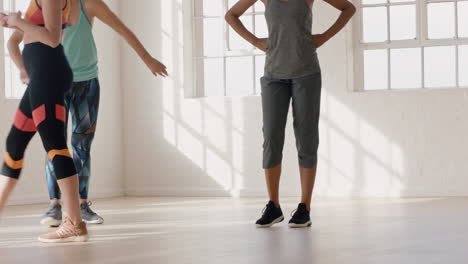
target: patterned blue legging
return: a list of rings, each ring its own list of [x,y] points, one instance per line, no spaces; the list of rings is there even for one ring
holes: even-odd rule
[[[72,88],[65,96],[65,108],[71,113],[72,119],[72,137],[71,139],[73,151],[73,158],[79,178],[79,189],[80,199],[88,199],[90,171],[91,167],[91,161],[90,152],[95,133],[99,107],[100,87],[98,78],[87,81],[74,83]],[[49,196],[51,200],[61,199],[61,195],[54,169],[50,161],[48,161],[46,167],[46,174],[49,192]],[[68,115],[67,120],[68,123]]]

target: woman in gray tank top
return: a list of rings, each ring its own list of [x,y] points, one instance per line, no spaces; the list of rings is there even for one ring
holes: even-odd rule
[[[289,227],[307,227],[311,225],[310,214],[310,206],[312,193],[314,185],[317,165],[317,151],[319,142],[318,127],[320,111],[321,79],[321,72],[316,49],[322,45],[343,29],[355,12],[355,8],[352,3],[347,0],[240,0],[226,13],[226,20],[239,35],[259,49],[266,52],[265,73],[261,79],[262,89],[263,129],[264,138],[263,151],[263,166],[270,200],[265,209],[262,216],[256,223],[258,227],[269,227],[284,220],[279,201],[279,187],[286,121],[291,100],[294,119],[294,124],[302,187],[302,200],[289,223]],[[312,35],[312,12],[311,8],[314,1],[324,1],[341,11],[341,15],[331,27],[322,34]],[[265,14],[269,32],[268,39],[260,39],[247,30],[239,18],[258,1],[262,1],[266,5]]]

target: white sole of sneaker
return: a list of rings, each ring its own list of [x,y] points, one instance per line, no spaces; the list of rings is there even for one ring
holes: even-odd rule
[[[101,219],[90,221],[88,221],[84,219],[81,220],[87,224],[102,224],[105,222],[103,221],[105,220]]]
[[[270,224],[266,225],[258,225],[258,224],[256,225],[258,229],[259,228],[268,228],[274,225],[275,224],[282,222],[284,220],[284,216],[282,216],[278,218],[271,222]]]
[[[51,227],[56,227],[60,226],[60,225],[62,221],[60,220],[55,219],[51,217],[45,217],[47,218],[43,218],[40,222],[41,225],[45,225]]]
[[[290,223],[287,225],[291,228],[301,228],[310,227],[312,223],[311,223],[310,219],[309,221],[303,224],[296,224]]]
[[[86,236],[77,236],[61,239],[46,239],[39,237],[38,238],[39,241],[43,243],[63,243],[82,242],[87,242],[89,238],[88,235],[84,235]]]

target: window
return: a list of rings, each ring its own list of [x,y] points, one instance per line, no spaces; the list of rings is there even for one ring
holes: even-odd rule
[[[468,88],[468,0],[359,0],[358,7],[358,21],[355,25],[356,36],[355,41],[355,90],[381,90],[435,88]]]
[[[21,98],[27,86],[23,84],[20,79],[20,75],[19,71],[13,62],[9,55],[8,50],[6,44],[8,40],[13,32],[13,30],[9,29],[4,29],[3,33],[4,41],[4,80],[5,94],[6,98],[12,99],[16,99]],[[22,11],[23,15],[25,13],[28,7],[30,0],[3,0],[3,9],[6,12],[11,12]]]
[[[193,93],[196,97],[211,96],[243,96],[260,94],[260,88],[259,80],[263,73],[265,54],[243,39],[230,27],[225,23],[224,16],[228,9],[238,1],[236,0],[194,0],[193,13],[192,17],[194,34],[192,34],[194,47],[193,56],[195,75],[195,85]],[[255,5],[248,10],[241,18],[245,26],[258,37],[267,37],[268,33],[264,13],[265,8],[262,2],[258,1]]]

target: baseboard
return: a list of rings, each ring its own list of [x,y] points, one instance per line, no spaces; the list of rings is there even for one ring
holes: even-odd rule
[[[378,193],[366,190],[341,191],[333,192],[327,192],[319,190],[316,190],[314,197],[321,198],[406,198],[429,197],[468,197],[468,189],[461,187],[455,188],[446,188],[443,190],[430,190],[426,188],[410,188],[402,190],[390,190],[384,193]],[[265,188],[248,188],[235,192],[227,190],[204,188],[130,188],[125,191],[125,196],[133,196],[137,197],[148,196],[177,197],[185,197],[189,196],[198,197],[229,197],[233,196],[248,197],[267,197],[267,192]],[[283,190],[279,193],[283,197],[296,197],[300,195],[300,190]]]
[[[9,201],[8,200],[8,205],[25,205],[32,204],[47,203],[49,200],[47,192],[42,192],[40,193],[31,194],[23,195],[25,194],[18,195],[20,194],[13,195]],[[124,195],[124,189],[103,189],[96,191],[91,191],[90,198],[105,198],[120,197]]]
[[[149,196],[178,197],[228,197],[232,196],[229,190],[224,191],[220,189],[202,188],[128,188],[125,192],[126,196],[136,197]]]

